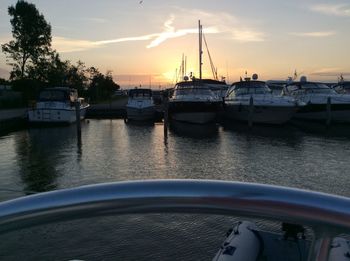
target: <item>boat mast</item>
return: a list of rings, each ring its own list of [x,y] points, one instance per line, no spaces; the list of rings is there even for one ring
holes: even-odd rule
[[[202,32],[202,39],[204,40],[205,46],[206,47],[209,59],[212,72],[213,76],[215,80],[218,80],[217,72],[217,68],[215,68],[215,66],[211,57],[209,49],[207,43],[205,35]]]
[[[185,56],[184,65],[184,76],[187,76],[187,56]]]
[[[182,58],[181,69],[181,80],[183,80],[185,75],[184,60],[184,54],[182,54]]]
[[[202,77],[202,52],[203,54],[202,49],[202,26],[200,22],[200,20],[198,20],[199,30],[199,77],[201,81]]]

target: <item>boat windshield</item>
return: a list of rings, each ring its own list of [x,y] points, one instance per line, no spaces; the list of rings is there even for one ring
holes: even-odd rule
[[[41,92],[40,92],[39,96],[39,100],[42,101],[63,101],[68,99],[68,94],[65,92],[61,90],[45,90]]]
[[[134,90],[130,90],[129,92],[129,96],[133,98],[139,98],[152,97],[152,93],[151,90],[144,90],[140,89],[136,89]]]
[[[329,87],[325,84],[321,83],[297,83],[299,84],[294,84],[287,86],[287,88],[288,92],[293,93],[305,93],[303,94],[309,93],[328,94],[335,94],[336,92],[335,90]]]
[[[229,92],[233,94],[235,96],[239,95],[254,94],[262,94],[271,93],[271,91],[268,87],[264,82],[256,81],[247,81],[243,82],[240,82],[233,84]]]
[[[346,82],[338,84],[338,86],[340,86],[344,89],[350,89],[350,82]]]
[[[189,95],[194,95],[199,96],[197,95],[206,96],[211,96],[213,95],[210,89],[206,88],[196,87],[184,87],[182,88],[176,88],[174,92],[175,97],[176,96]]]

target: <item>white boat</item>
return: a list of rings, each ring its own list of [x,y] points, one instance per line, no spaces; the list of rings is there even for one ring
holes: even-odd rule
[[[225,81],[221,81],[212,79],[202,79],[202,83],[208,87],[215,95],[222,99],[224,98],[229,87],[226,83]]]
[[[350,81],[341,81],[331,87],[338,93],[341,94],[350,94]]]
[[[225,87],[225,83],[214,80],[202,79],[202,39],[203,41],[202,25],[198,21],[199,29],[199,80],[192,76],[190,81],[187,76],[184,81],[177,83],[174,88],[173,94],[169,100],[168,105],[168,111],[170,119],[183,122],[198,124],[206,124],[215,121],[218,112],[222,104],[222,92],[226,91]],[[215,89],[215,94],[213,90],[213,89]]]
[[[79,98],[78,94],[76,89],[65,87],[54,87],[52,88],[46,88],[42,90],[39,94],[38,100],[36,102],[32,107],[28,109],[28,119],[30,123],[59,123],[68,124],[76,122],[77,116],[76,107],[78,102],[80,120],[84,119],[89,104],[85,102],[83,98]]]
[[[168,111],[170,119],[183,122],[198,124],[204,124],[214,122],[216,118],[218,112],[222,104],[221,99],[212,92],[207,86],[203,84],[199,81],[189,81],[187,82],[181,82],[176,84],[173,94],[168,103]]]
[[[317,82],[308,82],[305,77],[301,77],[301,81],[288,84],[283,91],[283,95],[294,97],[299,101],[303,102],[307,105],[299,111],[293,116],[298,119],[320,121],[330,121],[348,123],[350,122],[350,95],[346,94],[340,94],[325,84]]]
[[[66,237],[60,241],[60,249],[66,249],[65,258],[54,256],[58,260],[76,260],[79,252],[68,251],[67,247],[77,246],[77,242],[85,242],[88,235],[76,233],[81,220],[91,221],[94,225],[89,228],[89,240],[93,240],[97,247],[106,244],[105,234],[114,234],[114,229],[108,227],[106,219],[97,219],[103,222],[96,222],[96,217],[107,218],[115,225],[114,217],[122,214],[124,218],[133,217],[128,214],[169,213],[195,213],[221,215],[233,217],[243,216],[251,220],[258,220],[259,224],[245,221],[241,222],[228,231],[227,237],[222,244],[210,246],[209,252],[218,251],[213,260],[217,261],[283,260],[336,261],[349,260],[350,247],[348,237],[350,230],[350,198],[303,190],[276,186],[258,184],[207,180],[144,180],[138,181],[99,184],[36,194],[0,203],[0,235],[16,244],[12,237],[21,239],[23,235],[32,237],[35,243],[36,231],[44,230],[45,240],[52,240],[57,235],[47,236],[49,230]],[[129,247],[132,252],[136,249],[143,249],[153,244],[143,240],[145,246],[117,240],[124,248]],[[27,256],[44,258],[54,249],[47,243],[48,251],[29,251]],[[118,251],[104,253],[100,250],[98,259],[125,259],[118,257]],[[2,245],[1,259],[8,260],[7,255],[11,256],[10,260],[16,260],[16,254],[6,250],[6,244]],[[83,257],[91,258],[100,248],[85,249],[82,244]],[[191,238],[187,238],[189,233],[184,233],[183,240],[198,241],[197,234],[193,234]],[[23,244],[33,248],[33,242],[22,242],[20,255],[24,250]],[[143,260],[155,259],[152,252],[149,257],[142,251]],[[103,233],[92,238],[95,230]],[[169,237],[175,227],[169,225]],[[131,251],[127,259],[135,259]],[[198,256],[189,256],[191,260],[198,260]],[[14,248],[19,247],[7,244],[7,247]],[[268,226],[277,222],[278,226]],[[35,261],[39,258],[27,258]],[[132,233],[128,239],[133,240]],[[204,239],[203,244],[208,245]]]
[[[272,94],[273,93],[277,95],[279,95],[281,94],[284,87],[288,82],[287,80],[283,81],[284,80],[267,80],[266,83],[270,90],[272,90]]]
[[[144,121],[150,121],[155,119],[156,108],[152,97],[152,90],[150,89],[140,88],[137,88],[129,90],[129,96],[128,101],[126,107],[127,120]]]
[[[294,98],[290,97],[284,97],[280,95],[274,95],[264,81],[257,81],[257,75],[253,75],[253,82],[248,77],[243,81],[233,83],[227,93],[224,101],[225,115],[228,119],[243,121],[254,123],[273,124],[282,124],[288,121],[302,104],[298,104]]]

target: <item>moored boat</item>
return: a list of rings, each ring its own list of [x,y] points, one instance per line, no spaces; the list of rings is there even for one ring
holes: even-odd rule
[[[257,75],[253,75],[253,82],[248,77],[243,81],[233,83],[228,91],[224,100],[225,116],[229,119],[249,122],[253,123],[274,124],[282,124],[288,121],[302,104],[298,104],[294,98],[290,97],[281,97],[283,96],[273,94],[264,81],[257,81]]]
[[[350,94],[350,81],[341,81],[331,87],[338,93],[341,94]]]
[[[212,92],[207,86],[203,84],[199,81],[190,81],[184,82],[177,83],[174,89],[174,92],[168,103],[168,111],[170,119],[178,121],[199,124],[204,124],[209,123],[215,121],[218,112],[222,104],[221,99]]]
[[[28,119],[30,123],[61,123],[68,124],[76,122],[77,118],[77,113],[76,108],[78,107],[79,110],[80,120],[84,119],[89,104],[85,102],[83,98],[79,98],[77,90],[72,88],[64,87],[55,87],[51,88],[46,88],[41,91],[38,98],[36,102],[32,107],[28,109]]]
[[[155,115],[156,111],[154,102],[152,96],[152,91],[151,89],[139,88],[134,88],[136,89],[129,90],[129,96],[128,101],[126,107],[126,112],[127,118],[128,120],[143,121],[151,121],[155,119]]]
[[[208,87],[215,95],[222,99],[223,98],[224,98],[229,87],[226,83],[225,81],[221,81],[212,79],[202,79],[202,83]]]
[[[220,82],[216,80],[202,79],[202,45],[203,37],[202,26],[198,20],[199,32],[199,79],[192,77],[190,81],[187,76],[184,81],[179,82],[175,85],[173,93],[168,102],[168,111],[170,119],[183,122],[198,124],[206,124],[215,121],[218,113],[222,105],[222,96],[226,91],[226,85],[224,82]]]
[[[311,82],[307,81],[306,77],[301,77],[300,81],[291,83],[286,86],[283,91],[283,96],[290,96],[295,98],[299,101],[307,104],[293,116],[298,119],[318,121],[330,121],[348,123],[350,122],[350,95],[337,93],[335,90],[323,83],[317,82]]]

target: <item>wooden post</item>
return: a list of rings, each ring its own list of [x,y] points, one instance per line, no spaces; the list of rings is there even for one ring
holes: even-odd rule
[[[75,102],[76,117],[76,121],[77,131],[78,142],[81,141],[81,132],[80,115],[80,103],[77,99]]]
[[[327,100],[327,118],[326,125],[329,126],[330,126],[331,122],[331,97],[328,97]]]
[[[254,103],[253,98],[251,95],[249,102],[249,109],[248,122],[248,126],[251,127],[252,127],[253,123],[253,119],[254,107]]]
[[[167,92],[164,98],[164,104],[163,102],[164,110],[164,138],[167,139],[168,131],[168,123],[169,119],[168,110],[168,95]]]

